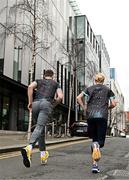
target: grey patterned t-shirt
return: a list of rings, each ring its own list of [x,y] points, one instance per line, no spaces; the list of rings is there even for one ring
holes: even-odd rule
[[[43,98],[47,99],[48,101],[52,101],[54,99],[54,95],[55,95],[57,89],[60,88],[59,82],[58,84],[56,81],[55,81],[51,79],[42,79],[44,80],[38,79],[40,80],[35,80],[37,83],[37,89],[36,91],[34,100],[39,100]]]
[[[102,84],[98,84],[91,86],[87,88],[83,91],[84,95],[88,96],[87,97],[87,110],[86,115],[87,119],[94,118],[103,118],[108,119],[108,105],[109,101],[111,98],[115,98],[115,96],[112,90],[110,89],[106,86]]]

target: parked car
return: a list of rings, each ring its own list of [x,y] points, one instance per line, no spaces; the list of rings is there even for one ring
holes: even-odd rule
[[[88,136],[88,124],[86,122],[82,121],[77,121],[73,123],[70,128],[70,134],[72,137],[75,136],[80,136],[84,137]]]
[[[127,133],[126,138],[129,138],[129,134],[128,135]]]
[[[125,132],[121,132],[120,135],[120,137],[126,137],[126,136]]]

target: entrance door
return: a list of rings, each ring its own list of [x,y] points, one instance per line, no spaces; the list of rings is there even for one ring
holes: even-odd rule
[[[1,103],[0,101],[1,106],[0,113],[0,129],[4,130],[8,130],[9,128],[9,104],[10,100],[9,102],[9,97],[5,96],[2,96],[0,99]]]

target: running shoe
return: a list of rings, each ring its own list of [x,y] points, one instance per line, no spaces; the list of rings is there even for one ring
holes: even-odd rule
[[[49,155],[48,151],[45,151],[45,153],[42,157],[41,155],[41,164],[44,165],[47,163],[47,158],[48,160]]]
[[[92,149],[93,147],[92,158],[94,161],[99,161],[100,157],[101,159],[101,154],[99,146],[99,144],[95,143],[93,143]]]
[[[25,166],[25,167],[29,168],[31,163],[32,150],[31,150],[29,146],[24,147],[26,148],[21,149],[21,153],[23,158],[23,163]]]
[[[92,169],[92,173],[100,173],[100,171],[97,164],[93,164]]]

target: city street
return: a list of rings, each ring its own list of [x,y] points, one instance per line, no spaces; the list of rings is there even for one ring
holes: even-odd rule
[[[90,140],[85,140],[80,143],[78,142],[67,143],[53,146],[50,146],[49,149],[50,156],[47,165],[43,166],[40,165],[39,156],[39,152],[33,152],[32,166],[28,169],[23,166],[22,162],[22,158],[19,152],[15,152],[2,155],[0,155],[0,179],[129,179],[129,139],[125,138],[112,138],[107,138],[106,141],[105,147],[102,151],[102,158],[99,164],[100,169],[102,173],[96,174],[92,174],[91,171],[90,147]]]

